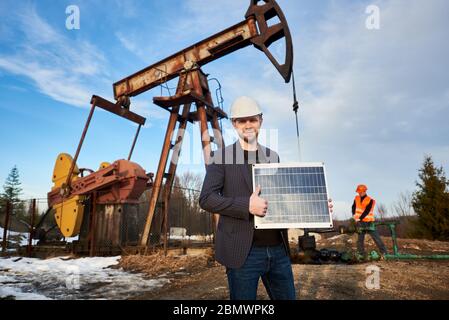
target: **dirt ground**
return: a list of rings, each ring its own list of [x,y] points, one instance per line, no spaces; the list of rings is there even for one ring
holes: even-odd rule
[[[333,299],[337,300],[370,299],[378,300],[382,299],[391,300],[416,299],[433,300],[438,299],[449,300],[449,261],[439,261],[421,260],[419,261],[381,261],[352,264],[324,264],[320,265],[298,264],[293,265],[295,284],[298,299]],[[136,299],[228,299],[229,295],[224,267],[213,261],[213,250],[201,254],[165,257],[160,253],[148,256],[127,256],[122,258],[120,265],[130,271],[143,272],[152,277],[165,277],[170,279],[170,283],[156,290],[144,293]],[[449,254],[449,243],[435,241],[408,239],[398,239],[400,253],[428,254]],[[339,235],[331,238],[318,241],[317,248],[355,249],[356,235]],[[258,299],[269,299],[260,280],[258,292]],[[371,281],[373,277],[373,270],[377,267],[379,271],[379,288],[374,288],[376,283]],[[369,236],[365,241],[368,251],[375,248]],[[387,248],[391,248],[391,239],[383,238]]]

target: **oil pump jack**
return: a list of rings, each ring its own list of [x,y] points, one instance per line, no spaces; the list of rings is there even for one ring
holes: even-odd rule
[[[287,22],[283,13],[275,0],[251,0],[243,21],[236,24],[141,70],[113,84],[115,103],[98,96],[92,96],[90,112],[73,160],[68,154],[60,154],[57,158],[53,175],[54,186],[48,195],[49,201],[49,208],[53,208],[57,224],[64,236],[70,237],[78,235],[88,241],[91,254],[95,253],[94,248],[106,240],[113,244],[120,246],[124,236],[117,231],[117,224],[128,222],[123,205],[135,203],[146,188],[151,187],[148,210],[145,224],[138,233],[140,247],[145,248],[148,244],[152,224],[158,203],[162,203],[165,233],[164,244],[166,249],[168,205],[177,166],[177,160],[181,150],[184,132],[188,122],[200,122],[204,161],[207,165],[211,150],[211,143],[216,143],[218,147],[224,147],[224,142],[219,124],[220,119],[227,118],[227,114],[219,107],[215,107],[209,89],[207,76],[201,68],[207,64],[235,51],[251,45],[264,52],[286,82],[289,82],[292,74],[293,56],[292,40]],[[138,128],[127,160],[118,160],[111,164],[103,163],[98,171],[78,169],[76,163],[94,111],[97,106],[137,124]],[[141,127],[146,122],[144,118],[130,111],[131,98],[167,82],[178,77],[178,82],[175,95],[153,97],[153,103],[169,112],[169,118],[157,171],[154,175],[149,175],[137,164],[130,161],[133,150]],[[271,43],[285,39],[285,59],[279,63],[269,50]],[[110,206],[101,213],[96,212],[98,206]],[[174,144],[171,140],[175,131],[176,124],[178,124]],[[84,233],[80,232],[82,224],[87,226]],[[271,18],[279,23],[268,25]],[[209,125],[213,130],[213,138],[209,134]],[[166,169],[171,150],[171,158],[168,170]],[[82,175],[87,170],[89,175]],[[194,103],[196,110],[191,108]]]

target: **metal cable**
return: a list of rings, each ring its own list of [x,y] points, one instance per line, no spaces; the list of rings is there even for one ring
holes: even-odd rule
[[[292,79],[293,99],[293,111],[295,112],[296,122],[297,141],[298,153],[299,161],[301,161],[301,157],[300,140],[299,125],[298,118],[298,114],[299,104],[297,100],[296,90],[294,74],[293,69],[292,71]]]

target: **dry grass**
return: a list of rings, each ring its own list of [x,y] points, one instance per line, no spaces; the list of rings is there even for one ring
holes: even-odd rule
[[[358,299],[369,300],[399,300],[418,299],[427,300],[438,299],[449,300],[449,261],[383,261],[371,262],[349,265],[336,264],[322,265],[315,265],[293,264],[293,270],[298,299],[305,300],[313,299],[348,300]],[[207,254],[170,256],[165,257],[162,251],[148,256],[136,255],[124,256],[120,262],[120,266],[129,271],[143,272],[152,277],[167,274],[170,279],[169,283],[158,289],[143,293],[134,299],[228,299],[229,295],[225,269],[213,260],[213,253],[212,248]],[[437,254],[449,252],[449,242],[408,239],[398,239],[400,253]],[[351,249],[355,251],[357,235],[339,235],[334,237],[317,242],[318,249],[323,248]],[[370,289],[366,288],[367,268],[376,265],[380,270],[380,289]],[[258,293],[258,299],[268,299],[265,289],[260,281]],[[365,243],[367,251],[376,248],[372,240],[368,235]],[[391,248],[391,238],[382,237],[387,247]]]
[[[150,276],[154,276],[166,273],[186,272],[190,274],[197,273],[215,265],[212,249],[205,254],[191,255],[165,256],[163,250],[150,255],[130,255],[122,257],[119,262],[119,266],[128,271],[142,272]]]
[[[407,239],[397,238],[399,252],[403,254],[407,253],[420,255],[443,254],[449,254],[449,242],[425,240],[419,239]],[[317,249],[326,248],[334,248],[340,250],[351,250],[355,251],[357,248],[357,242],[358,234],[344,234],[338,235],[317,241]],[[370,236],[366,234],[365,239],[365,248],[367,252],[378,249]],[[386,246],[389,253],[392,253],[392,249],[393,245],[391,237],[382,237],[381,238]]]

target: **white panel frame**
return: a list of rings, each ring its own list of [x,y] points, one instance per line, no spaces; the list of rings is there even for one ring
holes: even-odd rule
[[[285,223],[281,222],[275,223],[264,223],[264,217],[254,216],[254,221],[255,229],[296,229],[294,228],[301,229],[311,228],[316,229],[325,228],[325,229],[333,227],[333,222],[329,207],[327,207],[328,215],[329,213],[330,222],[304,223]],[[255,177],[254,170],[260,168],[278,168],[301,167],[322,167],[325,181],[326,193],[328,200],[329,198],[329,191],[327,183],[326,172],[325,166],[323,162],[292,162],[288,163],[270,163],[252,164],[252,171],[253,193],[257,187],[255,184]],[[267,211],[267,216],[269,213]]]

